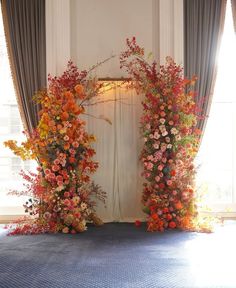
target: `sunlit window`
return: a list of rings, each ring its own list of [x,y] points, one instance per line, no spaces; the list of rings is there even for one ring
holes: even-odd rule
[[[10,139],[21,141],[24,139],[21,133],[23,129],[19,113],[14,90],[12,78],[11,75],[6,45],[1,12],[0,15],[0,87],[1,91],[0,104],[0,184],[0,215],[9,214],[13,215],[24,211],[18,208],[22,206],[23,199],[7,195],[10,189],[22,188],[22,180],[18,174],[21,169],[29,169],[32,164],[28,161],[23,162],[20,158],[18,158],[8,149],[4,147],[3,142]]]
[[[201,165],[198,172],[198,184],[201,191],[206,192],[205,200],[209,204],[214,204],[215,209],[223,211],[228,208],[235,209],[236,199],[236,150],[236,90],[235,81],[236,53],[236,38],[234,33],[232,13],[231,8],[230,1],[227,1],[227,5],[224,31],[218,61],[218,72],[213,100],[208,121],[199,154],[198,161]]]

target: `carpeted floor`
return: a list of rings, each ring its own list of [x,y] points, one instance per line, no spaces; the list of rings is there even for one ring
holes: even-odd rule
[[[64,235],[6,236],[4,232],[0,232],[0,288],[65,288],[106,288],[110,287],[121,288],[152,288],[161,287],[166,288],[179,287],[183,288],[206,287],[210,288],[223,287],[236,287],[236,270],[235,266],[236,252],[236,225],[219,228],[214,234],[203,234],[174,231],[169,231],[165,233],[145,233],[145,227],[137,228],[132,224],[120,223],[111,223],[99,228],[92,227],[85,233],[77,235]]]

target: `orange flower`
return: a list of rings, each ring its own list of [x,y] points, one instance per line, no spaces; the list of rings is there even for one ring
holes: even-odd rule
[[[156,214],[152,214],[151,216],[153,220],[155,220],[159,219],[159,216],[155,213]]]
[[[191,227],[190,222],[190,217],[187,215],[181,219],[181,228],[185,229],[189,229],[187,228]]]
[[[175,208],[178,210],[182,209],[183,207],[182,203],[179,201],[176,203],[175,204]]]
[[[201,130],[196,128],[194,131],[196,135],[201,135],[202,133],[202,131]]]
[[[71,99],[75,98],[74,97],[74,96],[70,91],[66,91],[64,94],[66,98]]]
[[[73,157],[69,157],[69,163],[75,163],[76,161],[77,160]]]
[[[75,89],[75,90],[80,96],[82,94],[83,96],[84,92],[84,88],[81,84],[77,84],[74,89]]]
[[[164,208],[163,209],[163,213],[168,213],[169,211],[170,210],[166,207]]]
[[[175,176],[176,175],[176,171],[175,170],[171,170],[170,174],[172,175],[170,176]]]
[[[69,116],[69,115],[65,110],[61,115],[61,120],[65,121],[68,120]]]
[[[69,142],[68,144],[67,142],[64,146],[65,151],[66,150],[69,150],[70,146]]]

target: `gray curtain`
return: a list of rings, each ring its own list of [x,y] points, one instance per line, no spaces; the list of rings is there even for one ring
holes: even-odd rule
[[[184,66],[185,76],[189,78],[195,75],[199,78],[196,84],[197,97],[200,102],[200,109],[199,116],[203,116],[206,118],[199,119],[198,126],[203,132],[204,130],[211,103],[214,87],[216,75],[216,60],[218,53],[221,38],[223,30],[226,5],[226,0],[184,0]]]
[[[38,120],[38,114],[39,106],[32,101],[32,96],[40,89],[46,87],[46,43],[45,20],[45,0],[1,0],[4,25],[9,57],[14,85],[16,93],[18,105],[23,123],[26,129],[30,132],[37,126]]]
[[[231,0],[232,10],[234,24],[235,34],[236,32],[236,0]]]

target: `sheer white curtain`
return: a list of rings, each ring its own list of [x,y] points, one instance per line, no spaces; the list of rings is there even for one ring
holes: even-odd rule
[[[107,196],[106,207],[98,203],[97,211],[98,215],[106,222],[115,221],[126,221],[131,222],[145,217],[142,211],[141,203],[142,185],[141,173],[142,169],[139,160],[140,151],[142,146],[142,142],[139,132],[139,122],[142,111],[141,102],[141,95],[138,95],[132,90],[127,91],[124,87],[122,88],[117,84],[115,89],[107,92],[101,97],[104,103],[88,107],[88,113],[94,116],[98,116],[103,115],[112,121],[112,125],[92,117],[86,116],[88,127],[88,131],[96,136],[97,140],[94,146],[97,153],[95,159],[100,162],[100,166],[94,177],[95,182],[101,185],[103,189],[107,192]],[[115,101],[106,101],[111,99]]]

